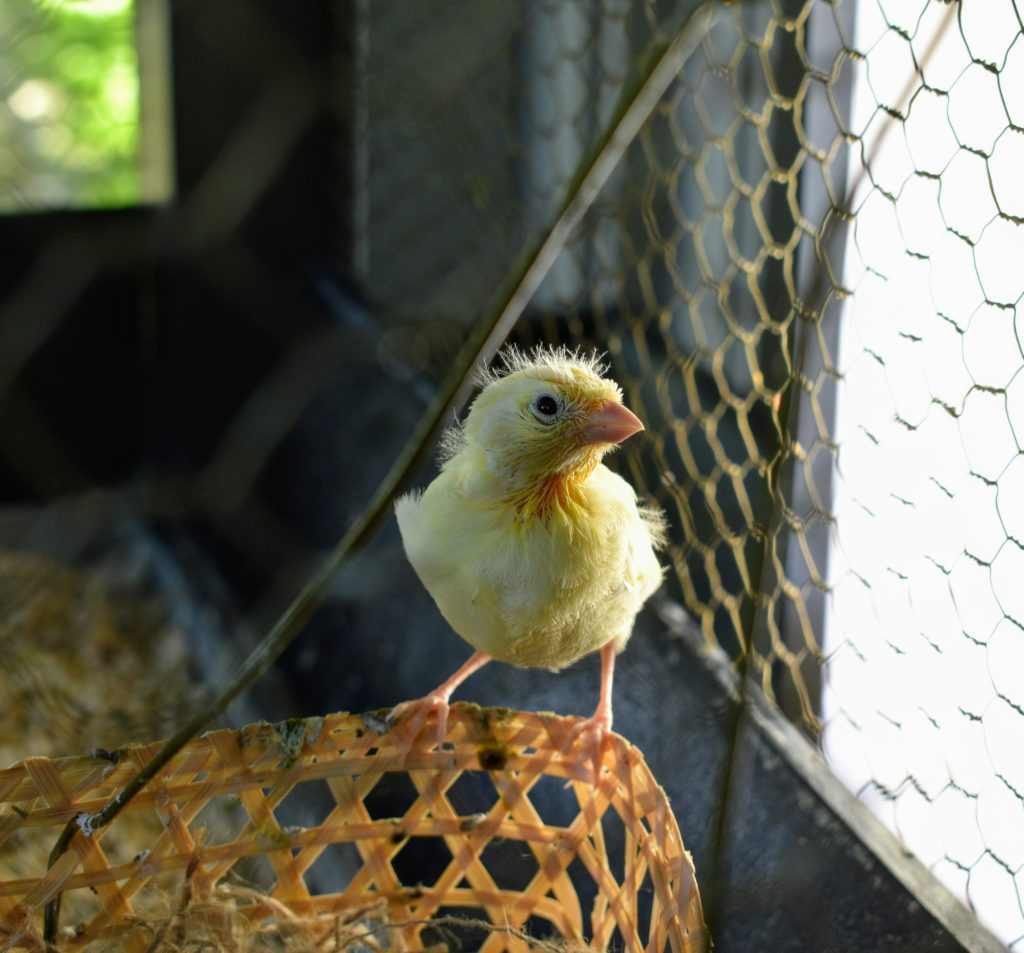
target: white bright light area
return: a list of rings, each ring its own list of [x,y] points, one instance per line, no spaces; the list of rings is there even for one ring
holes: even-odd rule
[[[840,448],[834,503],[836,527],[829,575],[833,593],[825,631],[824,749],[835,771],[1003,941],[1024,952],[1024,454],[1024,227],[1011,217],[1024,215],[1024,134],[1010,124],[1024,125],[1024,43],[1019,15],[1010,0],[953,5],[921,0],[858,0],[855,47],[866,53],[853,86],[853,129],[861,133],[869,173],[852,200],[857,219],[845,262],[844,284],[855,290],[841,321],[836,436]],[[898,110],[907,120],[895,122],[883,107]]]

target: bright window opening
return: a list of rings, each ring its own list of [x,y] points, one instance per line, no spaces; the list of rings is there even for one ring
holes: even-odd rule
[[[167,31],[153,28],[159,20],[161,3],[151,0],[6,0],[0,6],[0,212],[27,212],[51,209],[119,207],[164,200],[169,192],[169,163],[166,54],[163,50]]]
[[[1023,134],[1016,127],[1024,116],[1024,36],[1011,3],[953,7],[938,3],[891,4],[858,3],[855,47],[867,54],[854,88],[854,128],[860,132],[868,173],[852,199],[857,221],[845,264],[844,284],[855,290],[842,322],[837,427],[836,531],[829,574],[833,593],[826,629],[825,751],[838,774],[1001,939],[1024,950],[1024,438],[1024,336],[1019,301],[1024,290]]]

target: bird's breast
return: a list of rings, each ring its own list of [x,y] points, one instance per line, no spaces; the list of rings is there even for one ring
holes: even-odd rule
[[[441,475],[420,498],[405,497],[397,509],[405,549],[413,566],[452,628],[474,647],[504,662],[534,667],[561,668],[612,640],[627,637],[637,611],[649,593],[635,586],[635,551],[646,547],[650,562],[657,567],[647,532],[637,512],[633,493],[626,483],[606,470],[592,493],[582,492],[572,507],[553,506],[547,518],[526,519],[514,506],[500,503],[484,504],[465,495],[458,480]]]

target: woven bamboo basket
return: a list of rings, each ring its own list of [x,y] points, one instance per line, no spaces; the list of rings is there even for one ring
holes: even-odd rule
[[[404,759],[391,732],[376,717],[345,714],[207,733],[185,747],[107,828],[91,832],[85,822],[66,853],[47,871],[47,853],[68,820],[95,812],[152,756],[156,744],[58,760],[31,758],[0,773],[0,949],[42,949],[42,909],[60,893],[63,910],[57,950],[158,950],[169,923],[206,902],[234,882],[232,915],[250,924],[300,922],[315,940],[306,949],[440,949],[438,924],[477,922],[478,947],[486,952],[551,947],[552,936],[596,949],[698,951],[708,947],[694,870],[667,800],[636,748],[614,735],[597,780],[580,747],[562,750],[576,719],[455,704],[443,745],[422,738]],[[352,874],[324,890],[311,874],[328,851],[348,851]],[[288,826],[284,804],[308,789],[315,795],[302,803],[322,804],[319,822]],[[512,849],[518,870],[513,885],[493,861]],[[241,866],[260,888],[244,887],[235,875]],[[14,877],[5,858],[22,859]],[[35,870],[25,870],[25,856],[35,857]],[[164,918],[152,913],[162,895]],[[407,796],[394,800],[399,780]]]

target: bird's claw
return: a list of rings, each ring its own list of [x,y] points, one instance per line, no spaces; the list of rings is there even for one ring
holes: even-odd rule
[[[596,712],[592,716],[577,723],[570,731],[563,750],[563,754],[569,754],[578,739],[582,739],[583,752],[592,764],[595,782],[600,775],[604,754],[610,744],[611,728],[611,716],[603,712]]]
[[[445,741],[449,708],[447,696],[437,692],[433,692],[419,699],[401,703],[393,708],[387,719],[395,738],[396,745],[403,760],[406,760],[413,746],[432,715],[436,715],[435,744],[440,745]]]

